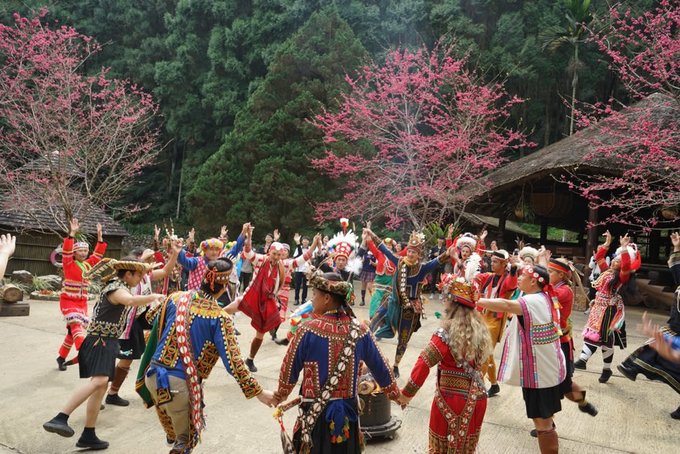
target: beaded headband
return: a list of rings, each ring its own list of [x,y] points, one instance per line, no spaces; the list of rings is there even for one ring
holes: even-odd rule
[[[232,266],[226,271],[218,271],[215,269],[208,269],[204,275],[203,282],[210,285],[210,290],[214,292],[215,288],[215,283],[224,285],[229,284],[232,271]]]

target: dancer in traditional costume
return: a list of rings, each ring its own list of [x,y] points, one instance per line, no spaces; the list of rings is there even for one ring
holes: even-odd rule
[[[651,380],[661,381],[666,383],[680,395],[680,364],[660,356],[654,348],[654,340],[651,339],[625,359],[617,368],[623,375],[631,380],[635,381],[637,374],[641,374]],[[676,292],[676,301],[671,305],[670,316],[666,326],[662,328],[663,334],[669,336],[680,336],[680,235],[677,231],[671,235],[673,250],[668,260],[668,264],[677,287]],[[670,414],[672,418],[680,420],[680,405],[678,408]]]
[[[397,267],[393,282],[393,291],[387,306],[380,307],[371,321],[371,329],[378,338],[391,338],[398,334],[398,342],[393,369],[394,376],[399,377],[399,364],[403,356],[411,337],[421,326],[420,321],[423,309],[421,294],[423,282],[434,267],[444,264],[449,258],[448,251],[436,258],[425,263],[420,262],[423,253],[424,239],[422,235],[415,232],[411,234],[407,247],[406,257],[397,257],[370,229],[366,228],[364,232],[378,245],[379,250]]]
[[[357,238],[353,231],[347,229],[348,225],[348,220],[342,217],[341,224],[343,231],[337,233],[328,241],[327,245],[329,253],[328,257],[317,267],[324,272],[333,272],[338,274],[347,282],[352,283],[359,274],[361,269],[362,261],[354,252],[356,246]]]
[[[476,449],[487,404],[487,393],[480,372],[481,366],[492,351],[489,332],[479,312],[475,310],[473,279],[477,266],[471,265],[466,279],[448,273],[442,277],[440,288],[444,297],[445,316],[440,327],[433,335],[428,345],[421,353],[411,373],[408,383],[402,390],[401,404],[405,406],[422,386],[433,366],[438,366],[435,393],[430,413],[429,432],[429,453],[436,454],[458,453],[463,454],[473,454]]]
[[[87,448],[95,450],[108,448],[109,443],[98,438],[95,432],[95,426],[101,403],[107,388],[108,382],[114,378],[115,365],[119,347],[118,339],[126,328],[127,315],[131,307],[146,305],[161,300],[165,296],[160,294],[140,295],[132,295],[130,289],[140,283],[144,275],[149,272],[150,266],[133,258],[120,261],[109,259],[95,265],[88,274],[101,276],[102,281],[106,283],[93,310],[93,314],[87,330],[87,336],[83,342],[78,354],[80,377],[91,379],[86,384],[74,392],[58,415],[43,425],[44,430],[70,438],[75,432],[68,424],[68,420],[73,411],[87,400],[87,405],[84,429],[76,445],[81,448]]]
[[[626,339],[624,305],[623,300],[619,292],[620,288],[630,279],[631,272],[637,270],[641,264],[639,253],[636,246],[630,242],[627,234],[620,238],[620,246],[617,250],[609,268],[604,259],[613,239],[608,230],[605,234],[606,239],[604,244],[598,248],[596,255],[598,265],[603,271],[597,281],[592,284],[597,290],[596,297],[592,305],[583,334],[584,340],[583,349],[578,360],[574,364],[574,368],[586,370],[587,361],[598,348],[602,348],[603,362],[603,369],[599,379],[599,383],[606,383],[612,375],[611,365],[613,360],[614,346],[618,346],[623,349],[627,346]]]
[[[491,252],[491,272],[481,273],[476,276],[476,282],[483,298],[512,298],[517,286],[517,265],[511,265],[508,269],[508,264],[510,257],[506,250],[500,249]],[[491,310],[481,307],[483,317],[490,332],[493,350],[497,344],[501,340],[508,317],[505,312]],[[500,393],[500,388],[497,379],[495,358],[492,353],[482,367],[482,375],[488,377],[491,385],[488,391],[490,397]]]
[[[276,241],[272,242],[267,255],[255,253],[252,249],[252,227],[246,236],[243,255],[245,259],[252,260],[254,271],[253,280],[242,296],[227,307],[228,313],[235,313],[240,310],[251,319],[251,326],[257,331],[251,343],[250,353],[245,362],[251,372],[257,371],[254,361],[256,355],[262,344],[265,334],[278,327],[282,322],[279,310],[278,294],[285,281],[286,275],[291,272],[295,265],[311,258],[312,250],[297,259],[289,259],[285,261],[281,259],[284,248],[282,244]],[[319,240],[315,238],[315,242],[317,245]],[[279,231],[275,231],[277,238]]]
[[[573,306],[574,294],[572,288],[572,277],[576,272],[566,258],[552,259],[550,252],[546,250],[546,254],[538,258],[539,264],[547,263],[550,284],[559,305],[560,327],[562,334],[560,338],[560,344],[565,360],[566,376],[561,385],[561,394],[569,400],[576,403],[579,410],[594,417],[598,414],[597,408],[591,403],[586,400],[586,391],[573,380],[573,354],[574,348],[571,334],[572,328],[571,314]],[[531,433],[532,437],[537,437],[537,430],[533,429]]]
[[[86,336],[86,332],[89,321],[87,302],[89,282],[83,275],[102,259],[106,250],[106,244],[103,240],[101,224],[97,224],[97,244],[92,255],[88,258],[89,244],[84,241],[75,241],[75,236],[81,227],[77,218],[73,218],[70,222],[70,228],[68,236],[64,240],[62,248],[64,278],[60,298],[60,309],[65,320],[67,333],[58,352],[57,362],[59,370],[66,371],[67,365],[75,363],[66,359],[73,345],[78,351]]]
[[[206,271],[199,290],[174,293],[162,304],[141,365],[136,388],[148,407],[155,405],[168,439],[174,442],[171,454],[190,454],[200,439],[201,433],[205,426],[202,382],[207,379],[216,363],[220,358],[228,373],[235,378],[246,398],[256,397],[269,407],[275,403],[272,391],[264,391],[256,379],[251,376],[241,357],[230,316],[217,304],[217,300],[229,283],[233,264],[227,260],[215,260],[207,264]]]
[[[151,315],[150,307],[134,307],[129,311],[126,328],[119,340],[120,350],[114,376],[105,400],[106,404],[120,406],[129,406],[129,401],[120,397],[118,393],[130,370],[133,360],[141,358],[146,346],[144,330],[150,330],[153,319],[148,319]],[[153,269],[143,277],[141,282],[130,290],[133,295],[148,295],[152,293],[152,282],[167,280],[174,269],[182,243],[176,242],[169,250],[168,260],[161,269]],[[151,266],[159,265],[153,261],[155,256],[154,251],[149,249],[136,248],[131,251],[131,256]]]
[[[302,325],[296,333],[288,348],[282,364],[276,396],[279,401],[284,400],[291,394],[302,372],[299,414],[294,430],[293,441],[296,453],[352,454],[360,452],[362,443],[357,406],[357,390],[360,362],[364,362],[389,398],[398,399],[399,390],[388,364],[368,328],[353,318],[349,303],[354,297],[352,284],[343,280],[338,274],[317,272],[310,276],[309,283],[312,288],[312,300],[314,313],[319,317]]]
[[[279,290],[277,296],[279,312],[281,323],[285,321],[288,307],[288,303],[290,291],[290,287],[294,270],[299,269],[311,259],[313,253],[321,242],[321,235],[317,234],[314,238],[311,247],[306,248],[303,254],[292,259],[288,257],[290,250],[288,244],[283,244],[283,251],[281,255],[281,259],[284,265],[285,278],[283,284]],[[277,333],[280,323],[270,332],[273,341],[279,345],[288,345],[289,341],[286,337],[278,340]],[[294,241],[299,242],[299,233]],[[306,275],[305,277],[305,286],[306,284]]]
[[[376,275],[374,283],[374,291],[369,304],[369,319],[372,319],[380,306],[387,305],[387,302],[392,292],[392,282],[396,268],[394,264],[379,250],[377,246],[368,235],[362,233],[362,248],[366,246],[376,259],[377,263],[376,268]],[[390,238],[385,238],[383,242],[390,251],[394,254],[394,241]]]
[[[196,290],[199,288],[207,268],[207,263],[215,260],[220,257],[227,257],[232,263],[241,252],[243,248],[245,240],[245,233],[251,225],[247,223],[243,225],[241,233],[238,237],[236,242],[232,248],[226,251],[224,247],[225,243],[221,239],[215,238],[211,238],[200,243],[199,248],[204,256],[189,257],[186,251],[182,250],[179,255],[177,261],[185,270],[189,271],[187,290]],[[238,282],[238,277],[236,277],[236,282]]]
[[[480,298],[477,304],[491,311],[516,314],[511,321],[504,342],[498,377],[503,383],[521,386],[525,403],[527,417],[533,420],[538,437],[538,442],[541,454],[558,454],[558,436],[553,423],[553,415],[561,410],[561,385],[566,377],[566,366],[560,343],[559,312],[558,303],[553,301],[554,294],[550,285],[548,271],[542,266],[524,266],[519,274],[518,285],[524,295],[517,300],[497,298]]]

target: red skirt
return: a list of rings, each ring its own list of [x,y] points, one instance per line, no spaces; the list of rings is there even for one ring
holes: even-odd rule
[[[238,308],[246,315],[251,318],[251,326],[260,333],[266,333],[280,325],[282,321],[279,312],[277,300],[274,298],[268,298],[259,300],[253,297],[248,298],[248,294],[246,294]]]
[[[487,399],[483,398],[468,402],[468,397],[460,393],[449,394],[445,397],[436,392],[431,409],[429,429],[429,453],[446,454],[452,452],[461,454],[474,453],[478,442],[487,405]]]

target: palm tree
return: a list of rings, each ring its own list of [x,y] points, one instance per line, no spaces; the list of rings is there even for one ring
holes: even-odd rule
[[[542,33],[543,49],[551,52],[555,52],[564,45],[571,45],[574,52],[567,68],[572,74],[571,112],[570,119],[569,135],[573,135],[574,125],[574,113],[579,71],[583,65],[579,58],[579,46],[584,40],[584,36],[586,32],[588,23],[593,19],[590,10],[591,0],[564,0],[564,4],[566,8],[565,16],[567,21],[566,25],[549,27]]]

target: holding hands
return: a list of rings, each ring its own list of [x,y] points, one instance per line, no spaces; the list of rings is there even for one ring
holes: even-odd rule
[[[259,394],[257,395],[257,399],[262,403],[269,407],[273,407],[277,405],[279,401],[276,397],[274,392],[270,390],[264,390]]]

